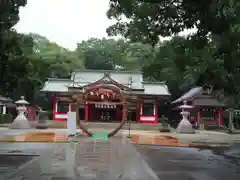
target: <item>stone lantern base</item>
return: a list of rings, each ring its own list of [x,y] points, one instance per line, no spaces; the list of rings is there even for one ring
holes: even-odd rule
[[[178,125],[177,129],[176,130],[177,133],[188,134],[193,134],[195,133],[193,129],[192,125],[188,120],[185,119],[181,120],[181,121]]]
[[[30,127],[30,125],[27,118],[23,115],[18,115],[10,126],[9,128],[12,129],[29,129]]]

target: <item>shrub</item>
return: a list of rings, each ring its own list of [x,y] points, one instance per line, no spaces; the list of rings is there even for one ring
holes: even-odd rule
[[[13,118],[11,114],[0,114],[0,124],[11,123],[13,122]]]

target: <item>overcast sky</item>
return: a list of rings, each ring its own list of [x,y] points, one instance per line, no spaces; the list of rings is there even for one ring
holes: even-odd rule
[[[86,40],[92,37],[100,38],[107,37],[106,28],[115,23],[113,21],[109,20],[106,15],[109,0],[28,0],[28,4],[23,8],[20,9],[20,19],[19,23],[15,27],[18,32],[23,33],[31,33],[29,32],[37,33],[62,46],[74,50],[76,47],[76,43],[81,41]]]
[[[110,20],[106,17],[106,12],[108,8],[108,4],[109,0],[28,0],[28,4],[20,10],[20,19],[19,23],[15,27],[18,32],[25,33],[33,32],[42,35],[64,47],[72,49],[76,48],[76,43],[81,41],[86,40],[91,37],[96,37],[98,38],[107,37],[106,30],[107,27],[115,22]]]

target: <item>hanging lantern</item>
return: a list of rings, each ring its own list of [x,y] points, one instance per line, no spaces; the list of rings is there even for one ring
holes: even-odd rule
[[[103,100],[104,99],[104,95],[102,93],[101,95],[101,99]]]

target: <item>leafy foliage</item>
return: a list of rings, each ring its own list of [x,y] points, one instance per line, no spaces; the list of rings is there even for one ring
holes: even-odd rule
[[[110,7],[107,13],[107,17],[116,19],[117,23],[107,29],[108,35],[122,35],[126,39],[100,39],[92,38],[86,41],[79,42],[76,51],[71,51],[62,47],[44,37],[37,34],[30,34],[26,35],[15,32],[12,28],[19,20],[19,8],[26,5],[26,0],[3,0],[0,6],[0,40],[1,44],[0,65],[0,94],[8,95],[17,98],[21,95],[25,95],[30,101],[40,97],[38,93],[47,77],[65,78],[70,76],[71,72],[80,69],[133,70],[143,70],[145,77],[150,77],[158,81],[167,81],[174,98],[178,97],[185,91],[191,87],[197,85],[209,84],[213,85],[215,89],[219,90],[219,96],[229,104],[236,107],[240,106],[239,96],[240,84],[238,80],[240,77],[239,49],[240,35],[240,5],[238,0],[234,1],[230,0],[202,0],[204,1],[190,0],[110,0]],[[197,32],[186,37],[179,37],[178,33],[185,29],[190,29],[196,28]],[[160,36],[174,36],[171,40],[162,42],[158,41]]]
[[[190,0],[110,0],[110,7],[107,14],[110,19],[116,19],[117,23],[107,29],[108,35],[122,35],[134,42],[146,42],[154,46],[159,43],[159,37],[163,37],[175,35],[186,29],[196,28],[197,32],[189,36],[185,39],[174,38],[169,42],[160,45],[158,52],[158,56],[151,65],[144,67],[144,71],[147,76],[152,76],[157,80],[167,80],[170,85],[170,89],[176,93],[182,91],[190,86],[208,83],[212,84],[215,88],[221,92],[220,96],[229,104],[236,107],[240,106],[239,96],[238,93],[240,86],[238,79],[240,74],[239,69],[240,65],[239,63],[240,21],[240,4],[238,0],[234,1],[230,0],[202,0],[204,1]]]
[[[129,43],[121,39],[120,40],[108,39],[102,38],[104,39],[97,39],[93,38],[86,41],[84,41],[78,44],[78,47],[76,51],[79,56],[83,56],[85,64],[85,69],[99,69],[112,70],[120,68],[121,69],[127,69],[132,70],[141,69],[142,65],[151,62],[155,54],[154,49],[150,45],[139,43]]]

